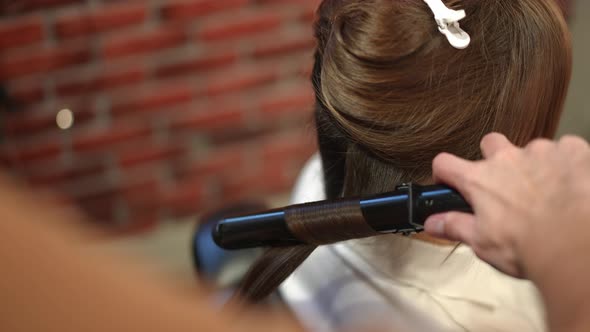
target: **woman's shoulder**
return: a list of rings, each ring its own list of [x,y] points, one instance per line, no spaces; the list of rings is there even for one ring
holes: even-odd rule
[[[354,241],[346,244],[347,257],[379,287],[384,295],[399,302],[413,302],[419,311],[427,312],[441,322],[453,321],[471,330],[484,331],[511,331],[515,330],[532,331],[546,331],[544,308],[538,292],[531,282],[506,276],[478,258],[469,247],[462,245],[455,247],[438,245],[418,240],[392,235],[388,235],[380,238]],[[416,297],[417,292],[422,296]]]
[[[308,160],[302,169],[295,183],[291,197],[291,204],[298,204],[316,201],[324,200],[326,197],[324,186],[324,181],[322,163],[318,152]]]

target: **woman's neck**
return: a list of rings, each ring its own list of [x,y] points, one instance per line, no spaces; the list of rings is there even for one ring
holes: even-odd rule
[[[412,238],[418,240],[441,246],[455,246],[459,243],[433,237],[425,233],[418,233],[414,235],[413,234]]]

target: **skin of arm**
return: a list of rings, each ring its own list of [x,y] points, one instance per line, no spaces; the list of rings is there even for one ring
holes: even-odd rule
[[[95,249],[89,249],[88,242],[97,236],[97,232],[81,228],[83,217],[70,210],[56,207],[43,199],[17,186],[5,177],[0,176],[0,263],[2,274],[0,281],[0,330],[13,332],[28,331],[45,331],[49,332],[82,331],[205,331],[302,331],[296,323],[280,313],[247,311],[235,308],[220,310],[214,308],[210,294],[205,287],[195,287],[189,295],[173,291],[146,270],[137,267],[137,263],[97,253]]]

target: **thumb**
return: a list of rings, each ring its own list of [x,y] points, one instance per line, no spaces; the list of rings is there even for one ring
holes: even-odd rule
[[[474,221],[475,223],[475,216],[471,214],[456,212],[446,212],[448,213],[433,215],[426,220],[425,227],[425,232],[432,236],[449,240],[454,241],[462,242],[469,245],[473,241],[475,234]]]

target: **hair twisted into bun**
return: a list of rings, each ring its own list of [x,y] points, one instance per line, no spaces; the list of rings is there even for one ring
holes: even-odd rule
[[[472,45],[464,50],[455,50],[438,31],[431,12],[423,1],[368,0],[364,1],[344,1],[332,18],[332,30],[323,50],[321,84],[317,92],[325,108],[351,140],[400,170],[422,168],[428,172],[431,161],[438,152],[447,151],[472,159],[479,158],[478,142],[482,136],[491,131],[501,131],[519,144],[524,144],[534,137],[553,137],[558,122],[571,69],[569,39],[564,22],[555,6],[547,1],[511,1],[507,0],[463,1],[459,6],[469,14],[461,24],[472,35]]]

